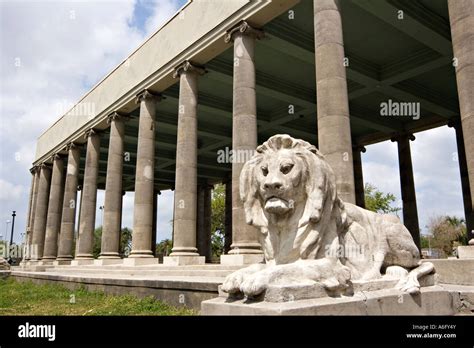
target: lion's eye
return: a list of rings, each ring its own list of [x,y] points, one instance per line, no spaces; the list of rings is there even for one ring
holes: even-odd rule
[[[295,164],[285,164],[280,167],[280,171],[284,174],[288,174],[292,169],[294,165]]]
[[[267,176],[268,174],[268,168],[266,167],[261,167],[262,172],[264,176]]]

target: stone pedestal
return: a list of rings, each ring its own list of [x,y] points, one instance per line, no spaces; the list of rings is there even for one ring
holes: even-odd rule
[[[172,266],[194,265],[204,265],[206,260],[204,256],[168,256],[163,258],[163,265]]]
[[[457,250],[458,258],[461,259],[474,259],[474,245],[469,245],[467,246],[458,246]]]
[[[71,265],[72,260],[61,260],[55,259],[57,260],[53,261],[53,266],[60,266],[67,265]]]
[[[123,259],[123,265],[126,266],[138,266],[143,265],[158,264],[158,260],[157,258],[149,257],[142,257],[144,258],[135,257],[133,258],[129,257]]]
[[[123,259],[119,258],[102,258],[94,260],[93,264],[99,266],[104,266],[108,265],[121,264],[123,263]]]
[[[220,263],[223,265],[250,265],[255,263],[259,263],[263,262],[264,259],[263,254],[229,254],[227,255],[221,255],[220,259]]]
[[[73,266],[91,265],[94,264],[94,259],[75,259],[71,261],[70,265]]]

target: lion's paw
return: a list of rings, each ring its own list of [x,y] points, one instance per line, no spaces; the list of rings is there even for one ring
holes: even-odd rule
[[[244,280],[244,273],[242,272],[237,271],[227,276],[221,288],[222,291],[232,294],[240,292],[240,287]]]
[[[243,282],[240,287],[240,291],[248,297],[255,297],[263,293],[266,289],[269,283],[269,276],[267,272],[258,272],[246,278]]]
[[[410,294],[416,294],[420,293],[420,285],[418,280],[417,277],[410,274],[407,274],[409,275],[405,277],[400,280],[396,286],[396,290],[397,289]]]

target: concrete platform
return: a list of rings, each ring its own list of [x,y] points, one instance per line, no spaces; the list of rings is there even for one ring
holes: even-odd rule
[[[474,309],[474,287],[463,287],[435,285],[422,288],[420,295],[410,295],[395,289],[389,289],[355,293],[353,296],[342,296],[337,298],[329,297],[282,302],[252,301],[241,299],[230,299],[223,296],[202,302],[201,315],[447,315],[472,314]]]

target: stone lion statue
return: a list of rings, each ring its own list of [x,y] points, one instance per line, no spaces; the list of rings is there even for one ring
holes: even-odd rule
[[[316,147],[302,140],[295,139],[287,135],[275,135],[256,149],[256,153],[243,167],[240,178],[240,196],[244,204],[246,222],[259,229],[259,240],[264,253],[265,263],[255,264],[230,274],[222,285],[222,290],[229,293],[242,293],[251,298],[263,294],[269,285],[275,285],[319,283],[329,292],[343,293],[352,280],[372,280],[382,277],[382,273],[389,276],[400,278],[397,288],[410,293],[419,293],[419,278],[434,271],[432,263],[421,263],[419,251],[409,232],[396,216],[378,214],[342,201],[337,195],[334,172]]]

